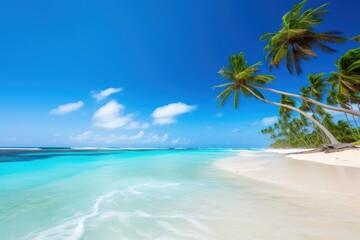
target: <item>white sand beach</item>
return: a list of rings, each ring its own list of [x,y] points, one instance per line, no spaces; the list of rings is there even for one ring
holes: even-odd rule
[[[262,151],[240,151],[237,156],[220,160],[214,163],[215,166],[248,178],[289,187],[311,190],[331,192],[355,195],[360,197],[360,164],[360,149],[347,150],[333,153],[299,153],[310,149],[269,149]]]
[[[360,148],[356,148],[358,149],[347,150],[339,152],[327,153],[322,152],[316,153],[312,153],[292,154],[288,154],[287,157],[297,160],[301,160],[310,161],[316,162],[324,164],[340,166],[353,167],[360,168]]]

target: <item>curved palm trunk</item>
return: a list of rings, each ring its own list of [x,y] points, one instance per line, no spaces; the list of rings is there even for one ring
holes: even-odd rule
[[[314,119],[314,118],[303,111],[300,110],[295,107],[293,107],[289,105],[283,104],[276,102],[271,101],[263,98],[254,93],[252,90],[247,87],[245,87],[251,94],[260,100],[266,103],[269,103],[280,107],[284,107],[292,110],[297,112],[301,114],[310,120],[325,133],[331,144],[340,144],[340,142],[333,136],[334,135],[320,123]]]
[[[256,88],[257,88],[268,91],[283,95],[285,95],[293,97],[304,100],[305,101],[310,102],[314,104],[330,110],[341,112],[351,114],[360,117],[360,112],[355,111],[353,110],[336,107],[328,105],[322,103],[317,101],[310,98],[304,97],[300,95],[281,91],[270,88],[262,87],[257,85],[251,84],[250,85],[252,86]]]

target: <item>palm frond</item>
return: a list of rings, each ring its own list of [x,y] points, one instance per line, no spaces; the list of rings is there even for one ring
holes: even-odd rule
[[[247,86],[247,88],[248,88],[258,96],[263,99],[265,99],[265,98],[261,92],[255,88],[250,86]]]
[[[260,37],[261,40],[267,40],[268,43],[263,50],[267,52],[266,59],[270,64],[270,70],[274,67],[278,68],[281,63],[285,60],[287,69],[291,75],[295,72],[300,75],[302,71],[300,62],[304,60],[306,61],[317,56],[316,50],[318,49],[325,52],[332,53],[336,51],[323,43],[344,43],[348,38],[343,37],[341,32],[337,31],[321,32],[319,33],[315,31],[315,27],[319,25],[323,20],[323,16],[327,11],[326,9],[327,3],[317,7],[304,10],[305,5],[307,1],[304,0],[299,3],[294,5],[293,8],[282,17],[282,28],[276,33],[269,33],[265,34]]]
[[[261,75],[251,76],[253,77],[249,78],[249,81],[256,84],[263,85],[268,83],[274,80],[276,77],[272,75],[263,74]]]
[[[264,34],[260,36],[260,40],[266,40],[273,37],[276,33],[267,33],[265,34]]]
[[[235,77],[233,72],[228,70],[227,70],[223,67],[218,73],[222,75],[222,77],[227,79],[230,80],[235,80]]]
[[[234,90],[231,86],[227,88],[216,97],[217,100],[220,101],[219,106],[220,107],[224,105],[224,104],[228,99],[230,95],[233,91]]]
[[[233,85],[233,84],[231,81],[230,83],[226,83],[218,85],[212,87],[213,89],[217,88],[228,87]]]

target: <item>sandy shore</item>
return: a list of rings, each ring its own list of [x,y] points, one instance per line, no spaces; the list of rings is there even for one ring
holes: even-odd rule
[[[242,151],[236,156],[220,160],[215,162],[214,166],[239,175],[257,180],[280,185],[311,190],[316,190],[354,195],[360,198],[360,149],[348,150],[342,152],[330,153],[318,153],[300,154],[298,153],[308,149],[296,149],[276,150],[270,149],[262,151]]]
[[[287,157],[297,160],[301,160],[310,161],[316,162],[324,164],[340,166],[353,167],[360,168],[360,150],[358,147],[357,149],[351,150],[347,150],[339,152],[330,153],[326,153],[320,152],[320,153],[298,154],[288,154]]]
[[[295,160],[300,160],[316,162],[324,164],[333,165],[339,166],[354,167],[360,168],[360,147],[355,149],[347,150],[338,152],[330,153],[318,152],[320,153],[307,153],[305,152],[313,149],[272,149],[264,150],[267,152],[286,154],[286,157],[291,158]]]

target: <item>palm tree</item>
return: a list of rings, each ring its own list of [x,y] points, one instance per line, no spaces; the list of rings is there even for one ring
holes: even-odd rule
[[[309,74],[308,76],[308,80],[310,84],[309,88],[308,86],[309,91],[309,95],[317,101],[321,101],[323,98],[324,94],[327,89],[326,78],[324,77],[325,73],[318,73],[316,74]]]
[[[296,106],[296,102],[292,98],[285,95],[281,95],[281,103],[287,105],[293,106],[294,107]],[[279,110],[279,115],[283,117],[284,118],[291,118],[292,114],[292,110],[288,109],[289,108],[280,107]]]
[[[270,62],[270,69],[275,66],[277,69],[281,62],[285,60],[287,68],[290,74],[293,74],[295,70],[298,76],[302,72],[300,64],[300,60],[308,60],[317,56],[315,52],[316,48],[328,53],[332,53],[337,51],[324,43],[344,43],[347,39],[341,36],[342,33],[337,31],[323,32],[318,33],[313,29],[323,21],[323,15],[328,11],[324,9],[328,4],[324,4],[318,7],[305,10],[302,9],[308,0],[303,0],[303,1],[293,6],[293,8],[282,17],[282,27],[278,32],[265,34],[260,37],[261,40],[267,40],[268,44],[264,49],[267,53],[266,59]]]
[[[349,108],[344,108],[328,105],[315,100],[311,98],[310,97],[311,94],[309,92],[309,95],[300,95],[286,92],[270,88],[261,86],[257,84],[252,83],[248,83],[250,84],[250,86],[267,91],[268,91],[282,95],[284,95],[300,99],[306,102],[308,102],[322,107],[326,109],[335,111],[340,112],[351,114],[360,117],[360,112],[355,111]],[[306,88],[301,89],[303,90],[301,91],[306,92],[310,91],[310,89],[306,90]]]
[[[351,98],[355,98],[359,96],[360,90],[360,48],[356,48],[348,51],[342,56],[340,58],[336,63],[336,67],[338,68],[338,72],[331,72],[331,76],[330,76],[328,81],[332,86],[332,88],[337,90],[339,94],[347,96]]]
[[[338,93],[336,89],[331,89],[328,93],[328,95],[326,101],[327,103],[331,105],[335,105],[339,104],[345,108],[350,108],[347,102],[346,101],[347,98],[344,96]],[[347,120],[347,123],[352,132],[353,132],[352,127],[351,129],[351,124],[348,116],[347,113],[344,113],[345,116]]]
[[[229,98],[232,93],[234,93],[234,107],[238,109],[239,95],[240,93],[246,97],[254,97],[266,103],[269,103],[281,107],[287,108],[296,112],[297,112],[306,117],[311,121],[326,134],[332,144],[340,144],[337,140],[322,124],[317,121],[311,116],[305,112],[300,110],[295,107],[288,105],[272,101],[265,99],[263,95],[253,85],[262,85],[267,83],[275,79],[275,77],[271,75],[267,75],[263,74],[255,75],[259,72],[259,68],[256,67],[262,64],[259,62],[251,66],[247,66],[243,53],[242,52],[237,55],[231,55],[229,60],[230,64],[227,68],[222,68],[219,72],[222,76],[228,80],[228,82],[220,85],[214,86],[214,88],[222,87],[226,88],[217,96],[217,100],[220,101],[219,106],[223,106],[223,105]]]
[[[295,138],[295,142],[299,144],[301,141],[300,145],[309,147],[309,142],[305,134],[305,137],[303,137],[301,124],[297,121],[296,117],[293,115],[293,111],[287,108],[281,107],[279,109],[279,114],[281,118],[279,121],[282,120],[284,124],[283,125],[284,127],[289,129],[292,134],[292,138]],[[280,103],[291,106],[296,107],[296,103],[294,99],[290,97],[283,95],[282,94]]]
[[[336,63],[338,70],[337,72],[332,72],[328,80],[328,81],[332,86],[333,91],[336,93],[338,103],[345,108],[353,110],[352,103],[357,104],[359,111],[360,95],[360,48],[356,48],[348,51],[342,56],[340,58]],[[358,126],[353,113],[352,116],[358,132]]]

